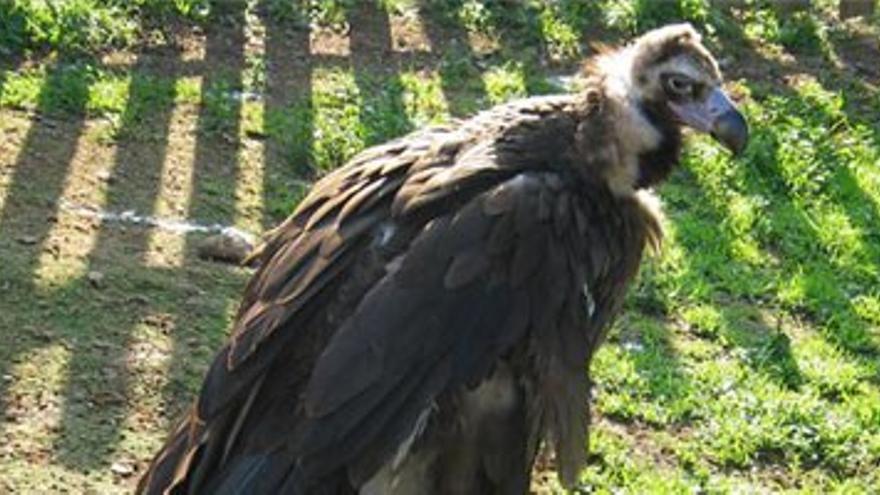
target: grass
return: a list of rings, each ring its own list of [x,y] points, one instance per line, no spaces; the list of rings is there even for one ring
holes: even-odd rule
[[[555,91],[549,76],[573,72],[593,41],[615,42],[671,20],[691,20],[705,33],[752,125],[753,140],[743,159],[733,160],[708,138],[690,137],[684,164],[660,190],[667,214],[668,240],[661,255],[647,260],[624,314],[595,360],[590,465],[582,475],[582,493],[797,492],[871,493],[880,483],[880,94],[880,74],[866,62],[878,58],[878,18],[840,24],[832,1],[815,2],[809,11],[785,13],[760,0],[725,10],[700,2],[602,1],[353,1],[252,2],[71,0],[39,3],[8,0],[0,3],[0,57],[0,101],[0,417],[0,492],[126,492],[194,391],[213,352],[222,341],[249,271],[199,260],[194,254],[201,237],[97,221],[70,210],[70,204],[237,226],[257,233],[281,220],[306,193],[310,181],[367,147],[427,124],[464,116],[511,98]],[[539,485],[543,492],[559,492],[551,476]]]

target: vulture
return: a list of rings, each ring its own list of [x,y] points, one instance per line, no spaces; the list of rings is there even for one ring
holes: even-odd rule
[[[230,338],[214,359],[194,403],[140,479],[138,494],[527,494],[535,457],[545,446],[553,455],[562,484],[573,487],[585,463],[589,416],[589,363],[621,305],[647,248],[657,248],[662,236],[658,204],[650,192],[679,162],[684,127],[707,133],[738,155],[749,139],[746,121],[723,90],[719,66],[690,24],[676,24],[649,31],[620,49],[601,51],[585,64],[583,88],[569,95],[532,97],[497,106],[468,119],[423,129],[364,151],[318,181],[307,196],[254,253],[260,265],[246,287]]]

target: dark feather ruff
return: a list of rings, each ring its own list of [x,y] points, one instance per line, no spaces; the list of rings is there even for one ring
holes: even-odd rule
[[[682,145],[682,136],[680,128],[675,122],[675,118],[671,113],[665,103],[651,102],[644,102],[641,106],[641,110],[653,127],[659,131],[661,136],[659,147],[639,155],[639,176],[636,184],[637,188],[647,188],[657,185],[666,179],[680,160]]]

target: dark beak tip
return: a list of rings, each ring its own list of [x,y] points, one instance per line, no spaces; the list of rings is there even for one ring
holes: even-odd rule
[[[718,118],[713,126],[712,135],[715,139],[724,144],[732,152],[734,156],[740,156],[746,148],[749,138],[749,130],[748,125],[744,117],[737,110],[730,110]]]
[[[735,110],[730,110],[716,120],[712,130],[712,136],[717,140],[724,144],[735,156],[740,156],[745,149],[749,141],[749,126],[742,114]]]

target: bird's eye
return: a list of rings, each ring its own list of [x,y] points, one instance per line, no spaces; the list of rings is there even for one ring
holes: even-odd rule
[[[695,83],[686,77],[676,75],[672,75],[666,78],[666,86],[668,91],[674,95],[683,96],[692,96],[694,93]]]

